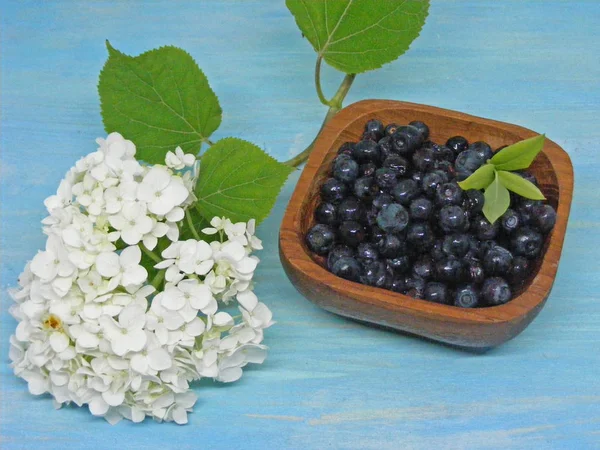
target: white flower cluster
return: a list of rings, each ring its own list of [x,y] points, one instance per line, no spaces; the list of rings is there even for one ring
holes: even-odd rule
[[[187,207],[194,202],[196,159],[178,149],[167,154],[166,165],[144,166],[135,159],[135,146],[116,132],[98,141],[98,150],[79,160],[62,181],[56,194],[45,201],[49,216],[42,221],[47,237],[46,250],[39,252],[27,266],[19,279],[20,288],[11,292],[15,302],[10,311],[19,322],[11,341],[10,357],[16,375],[25,379],[32,394],[51,393],[58,408],[63,404],[88,405],[90,412],[114,423],[124,418],[140,423],[148,415],[160,421],[185,423],[196,399],[188,384],[205,376],[227,383],[239,379],[246,364],[263,362],[267,348],[262,344],[263,330],[272,324],[271,313],[252,291],[252,277],[259,261],[251,252],[262,248],[260,240],[254,235],[254,221],[233,224],[227,218],[214,218],[203,232],[215,239],[211,242],[197,239],[179,240]],[[222,309],[235,300],[241,314],[235,317]]]

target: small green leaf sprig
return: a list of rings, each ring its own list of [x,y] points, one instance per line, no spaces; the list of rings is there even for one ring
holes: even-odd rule
[[[542,192],[532,183],[519,175],[511,172],[525,169],[529,167],[543,147],[545,139],[545,135],[539,135],[506,147],[498,152],[464,181],[458,183],[463,190],[484,190],[484,201],[483,212],[488,221],[492,224],[506,212],[510,205],[510,196],[509,191],[526,198],[537,200],[544,200],[545,198]]]

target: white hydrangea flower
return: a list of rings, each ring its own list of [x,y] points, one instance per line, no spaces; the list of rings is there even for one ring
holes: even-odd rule
[[[174,208],[180,205],[185,201],[189,194],[180,177],[171,175],[166,168],[159,166],[154,166],[148,172],[138,186],[137,196],[139,200],[147,202],[148,206],[148,210],[154,214],[165,216]]]
[[[194,165],[196,158],[193,154],[184,154],[183,150],[179,147],[177,147],[175,153],[171,152],[172,151],[167,152],[165,161],[167,166],[168,167],[176,170],[180,170],[186,167],[190,167]]]
[[[8,310],[19,323],[10,341],[9,355],[15,375],[24,378],[32,395],[51,394],[56,406],[71,403],[88,406],[91,414],[104,417],[112,425],[123,419],[140,422],[146,417],[185,424],[196,400],[189,384],[206,376],[222,382],[237,381],[247,363],[261,363],[264,359],[263,330],[273,323],[271,313],[252,291],[252,277],[259,260],[251,253],[263,247],[255,234],[255,221],[233,223],[226,217],[211,219],[213,241],[191,239],[180,241],[180,225],[185,216],[185,210],[195,199],[193,191],[198,175],[196,158],[177,149],[166,157],[167,165],[144,166],[135,159],[135,145],[117,133],[112,133],[105,139],[98,139],[98,150],[82,158],[69,170],[56,193],[44,202],[49,214],[41,223],[48,237],[45,250],[39,252],[25,268],[19,279],[19,288],[9,291],[15,302]],[[241,315],[235,317],[220,307],[236,298]],[[181,176],[172,171],[192,167]],[[156,248],[164,249],[160,255],[153,252]]]

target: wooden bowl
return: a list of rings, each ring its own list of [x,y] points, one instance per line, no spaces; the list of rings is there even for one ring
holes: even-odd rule
[[[557,222],[545,245],[544,256],[525,285],[510,302],[501,306],[467,309],[424,301],[383,289],[363,285],[334,276],[324,268],[324,259],[310,252],[305,244],[305,233],[314,223],[314,210],[319,202],[319,188],[328,175],[331,163],[339,147],[345,142],[359,140],[366,122],[374,117],[385,123],[405,124],[416,119],[429,125],[433,142],[445,142],[450,136],[463,135],[471,142],[485,140],[495,149],[539,134],[525,128],[435,107],[398,101],[366,100],[354,104],[342,110],[325,127],[314,148],[289,203],[281,226],[279,240],[280,257],[286,273],[298,291],[317,305],[339,315],[399,330],[456,346],[483,349],[499,345],[516,336],[532,321],[542,308],[550,292],[557,270],[567,224],[573,189],[573,171],[569,156],[561,147],[547,138],[543,149],[530,169],[537,178],[541,189],[551,205],[557,209]]]

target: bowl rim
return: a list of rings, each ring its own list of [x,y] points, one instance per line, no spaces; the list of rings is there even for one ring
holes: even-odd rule
[[[459,322],[475,324],[486,324],[510,322],[529,313],[545,301],[551,289],[557,270],[567,225],[573,190],[573,168],[568,154],[552,140],[546,138],[543,150],[557,178],[559,192],[558,196],[557,219],[549,244],[537,274],[525,291],[506,304],[490,307],[468,309],[421,300],[388,290],[364,285],[337,277],[315,262],[302,242],[300,214],[307,195],[319,170],[341,134],[350,125],[358,121],[366,123],[368,117],[386,110],[408,110],[438,115],[465,121],[484,123],[516,135],[523,139],[538,135],[534,131],[515,125],[437,107],[400,101],[371,99],[357,102],[342,109],[323,129],[315,143],[314,148],[299,179],[286,209],[280,230],[280,253],[287,263],[313,280],[323,284],[341,296],[349,296],[362,303],[367,295],[371,304],[387,309],[401,310],[446,321],[450,319]]]

